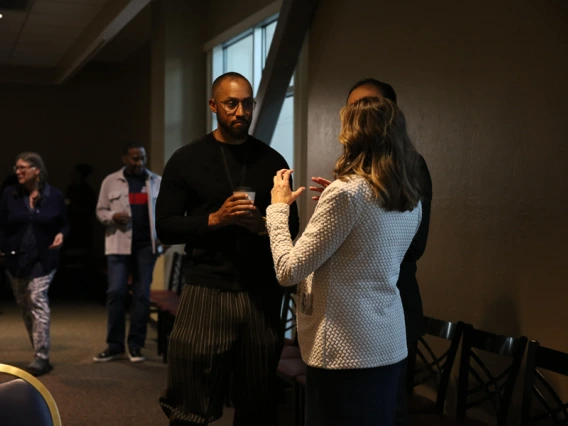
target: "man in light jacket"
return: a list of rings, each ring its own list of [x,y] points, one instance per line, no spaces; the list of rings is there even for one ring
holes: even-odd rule
[[[150,307],[149,295],[156,258],[164,251],[156,236],[155,225],[155,205],[162,177],[146,169],[146,155],[145,150],[140,143],[130,143],[124,148],[122,158],[125,167],[107,176],[102,183],[96,210],[97,218],[106,227],[105,250],[108,262],[107,308],[108,312],[107,348],[93,358],[97,362],[105,362],[124,357],[127,346],[130,362],[141,362],[145,359],[141,351],[144,346]],[[125,306],[128,289],[129,276],[131,276],[132,292],[132,304],[129,333],[125,343]]]

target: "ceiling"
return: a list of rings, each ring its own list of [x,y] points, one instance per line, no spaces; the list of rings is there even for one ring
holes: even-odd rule
[[[0,20],[0,81],[57,84],[65,82],[90,60],[97,56],[99,60],[122,60],[142,44],[148,40],[151,26],[149,8],[137,19],[132,21],[152,0],[0,0],[0,12],[3,16]]]

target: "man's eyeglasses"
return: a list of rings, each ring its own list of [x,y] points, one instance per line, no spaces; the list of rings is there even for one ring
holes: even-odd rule
[[[25,171],[30,168],[35,168],[35,166],[13,166],[13,170],[14,172],[21,171]]]
[[[248,112],[253,111],[256,105],[256,101],[252,99],[245,99],[241,101],[236,100],[230,99],[226,101],[219,101],[215,100],[215,102],[221,104],[227,113],[231,113],[235,112],[238,108],[240,103],[244,111]]]

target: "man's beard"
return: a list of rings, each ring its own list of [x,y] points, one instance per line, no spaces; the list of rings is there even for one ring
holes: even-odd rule
[[[226,122],[218,120],[218,125],[228,134],[235,139],[244,139],[248,134],[250,126],[250,121],[242,120],[235,121],[231,123]],[[242,123],[242,127],[237,128],[231,125],[238,122]]]

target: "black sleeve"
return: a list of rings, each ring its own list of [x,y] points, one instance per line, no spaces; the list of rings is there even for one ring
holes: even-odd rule
[[[293,241],[296,238],[299,232],[300,226],[298,207],[296,201],[295,200],[290,207],[289,222],[289,230]],[[294,189],[292,177],[290,180],[290,184],[293,191],[293,187]]]
[[[300,225],[299,215],[297,203],[295,202],[290,206],[289,221],[289,230],[293,241],[299,233]],[[278,166],[277,170],[284,169],[290,169],[289,165],[284,158],[280,155],[280,161],[278,162],[279,166]],[[290,186],[293,192],[294,189],[293,179],[291,175],[290,180]]]
[[[191,190],[183,175],[184,165],[183,156],[179,149],[170,159],[167,163],[163,174],[160,188],[156,204],[156,230],[158,238],[161,242],[168,245],[177,244],[188,244],[194,237],[203,235],[209,232],[208,220],[210,215],[205,215],[193,217],[186,216],[186,210],[190,208]]]
[[[431,207],[431,202],[433,194],[431,177],[426,163],[423,157],[419,154],[419,161],[418,165],[419,171],[419,176],[421,187],[422,215],[422,220],[418,230],[412,241],[410,246],[404,258],[404,262],[416,262],[423,254],[426,248],[429,231],[429,227]]]
[[[5,232],[7,226],[8,216],[8,208],[7,204],[8,200],[8,192],[5,188],[2,192],[0,200],[0,248],[4,244]]]
[[[67,217],[67,210],[63,193],[59,193],[58,207],[59,213],[56,219],[57,223],[58,233],[63,233],[63,241],[65,242],[69,234],[70,226]]]

